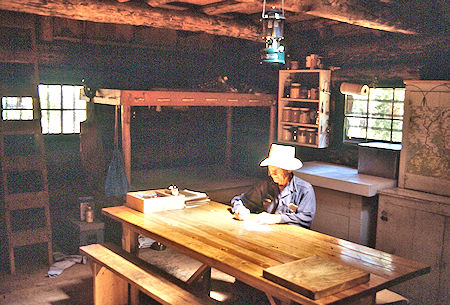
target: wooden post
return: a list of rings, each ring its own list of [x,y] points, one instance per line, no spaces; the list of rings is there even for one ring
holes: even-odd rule
[[[122,227],[122,249],[130,253],[136,253],[137,249],[137,244],[138,234],[130,229],[131,228],[123,224]],[[127,286],[129,293],[129,304],[134,305],[138,305],[139,303],[139,290],[135,287],[131,285]]]
[[[270,114],[269,141],[269,148],[272,143],[273,143],[276,132],[276,125],[277,119],[276,121],[277,109],[277,105],[278,104],[274,103],[270,106]]]
[[[225,164],[227,169],[230,170],[231,168],[231,162],[232,154],[231,150],[232,144],[232,111],[233,113],[232,107],[226,107],[226,117],[227,121],[226,136],[226,143],[225,160]]]
[[[130,121],[131,113],[130,108],[132,107],[127,105],[123,106],[122,104],[121,109],[121,120],[122,130],[121,128],[122,134],[121,133],[122,141],[122,151],[125,168],[126,173],[128,181],[131,185],[131,146]]]

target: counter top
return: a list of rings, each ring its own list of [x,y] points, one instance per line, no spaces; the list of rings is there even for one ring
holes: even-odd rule
[[[379,190],[393,188],[397,186],[397,180],[362,174],[358,174],[358,170],[350,167],[330,163],[315,161],[311,161],[309,162],[304,162],[303,167],[295,171],[294,174],[315,186],[321,187],[353,194],[369,197],[375,196]]]

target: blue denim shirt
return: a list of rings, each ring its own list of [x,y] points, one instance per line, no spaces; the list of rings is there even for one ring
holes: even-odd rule
[[[233,213],[239,206],[244,206],[254,213],[259,213],[264,211],[276,214],[281,214],[281,223],[292,224],[308,228],[311,226],[316,210],[316,203],[314,190],[311,184],[299,178],[294,175],[288,185],[280,192],[277,186],[270,177],[269,178],[257,184],[247,192],[234,197],[231,201]],[[290,203],[298,207],[296,211],[289,208]],[[265,197],[271,200],[270,204],[264,204]]]

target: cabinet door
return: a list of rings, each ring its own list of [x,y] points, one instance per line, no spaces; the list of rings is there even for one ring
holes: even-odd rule
[[[395,204],[399,201],[404,201],[409,199],[404,199],[381,195],[379,199],[378,222],[377,227],[376,248],[383,251],[403,257],[408,258],[430,265],[431,269],[430,273],[408,281],[402,284],[393,287],[393,290],[403,295],[411,300],[411,304],[436,304],[439,297],[440,275],[440,265],[445,222],[444,216],[408,207],[404,202],[399,202],[402,204]]]
[[[450,110],[450,81],[405,81],[406,87],[403,122],[402,145],[399,168],[399,187],[447,196],[450,196],[450,177],[448,167],[448,145],[444,145],[450,134],[450,118],[448,114]]]

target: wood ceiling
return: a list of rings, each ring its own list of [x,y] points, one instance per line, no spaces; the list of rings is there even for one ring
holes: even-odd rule
[[[256,41],[261,41],[260,32],[261,28],[260,21],[263,4],[263,0],[184,0],[177,1],[163,0],[1,0],[0,5],[0,10],[6,10],[40,15],[98,22],[147,26],[212,34]],[[398,0],[284,0],[284,5],[287,31],[298,32],[316,28],[331,27],[341,24],[350,24],[355,26],[396,33],[413,34],[431,33],[447,28],[449,17],[447,0],[424,0],[420,1]],[[268,1],[266,7],[281,7],[281,0]]]

